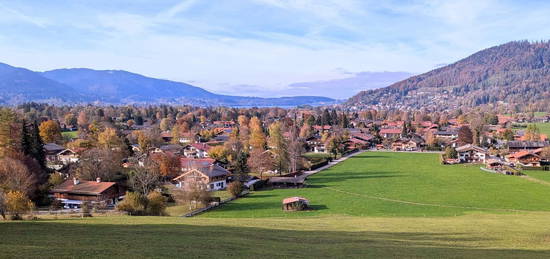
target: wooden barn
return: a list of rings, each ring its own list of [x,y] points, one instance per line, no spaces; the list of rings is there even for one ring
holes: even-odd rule
[[[309,208],[309,202],[310,201],[305,198],[301,197],[288,197],[290,198],[285,198],[282,203],[283,203],[282,208],[285,211],[300,211],[305,210]]]

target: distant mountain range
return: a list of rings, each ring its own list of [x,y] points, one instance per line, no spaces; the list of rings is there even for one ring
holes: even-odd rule
[[[288,89],[285,89],[285,93],[292,95],[302,95],[306,93],[314,92],[319,95],[324,96],[329,96],[338,99],[347,99],[350,97],[363,90],[367,90],[376,89],[388,86],[394,83],[411,77],[413,74],[406,72],[360,72],[358,73],[350,73],[350,76],[346,78],[322,81],[306,82],[295,83],[290,85]]]
[[[335,100],[331,98],[314,96],[303,96],[272,98],[247,97],[216,94],[195,86],[179,82],[152,78],[126,71],[112,70],[95,70],[82,68],[74,69],[61,69],[44,72],[35,72],[27,69],[14,67],[0,63],[0,104],[7,105],[12,105],[30,101],[57,104],[92,103],[117,104],[184,104],[206,106],[279,106],[320,105],[335,104]]]
[[[514,106],[546,108],[550,106],[550,42],[538,42],[516,41],[483,50],[457,62],[401,81],[384,88],[363,91],[348,100],[344,105],[354,108],[418,109],[423,108],[431,110],[448,110],[460,108],[494,104]]]

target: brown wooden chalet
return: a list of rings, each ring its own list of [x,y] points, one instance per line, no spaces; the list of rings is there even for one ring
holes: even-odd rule
[[[59,185],[54,187],[50,192],[55,198],[63,203],[65,208],[79,208],[83,202],[89,202],[99,204],[112,205],[116,203],[122,192],[120,192],[118,185],[114,182],[102,182],[99,178],[95,181],[82,181],[77,179],[67,180]]]

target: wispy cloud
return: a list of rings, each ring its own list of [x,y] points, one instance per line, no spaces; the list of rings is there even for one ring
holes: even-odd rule
[[[10,8],[0,3],[0,11],[4,11],[4,20],[12,18],[16,20],[37,26],[41,28],[46,28],[49,23],[43,19],[38,18],[24,14],[24,13],[12,8]]]
[[[442,63],[451,63],[481,49],[512,40],[529,39],[533,40],[546,39],[550,33],[550,3],[539,1],[458,0],[454,1],[435,0],[385,1],[363,0],[219,0],[215,1],[181,0],[148,1],[138,0],[52,1],[48,2],[24,0],[0,3],[0,31],[0,61],[41,70],[69,66],[124,69],[169,79],[194,82],[208,89],[247,94],[256,86],[271,92],[287,89],[293,82],[321,81],[347,77],[346,71],[406,71],[418,73],[431,69]]]

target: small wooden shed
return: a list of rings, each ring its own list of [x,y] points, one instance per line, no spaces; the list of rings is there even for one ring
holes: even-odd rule
[[[288,197],[290,198],[285,198],[282,203],[283,203],[282,207],[283,211],[299,211],[304,210],[309,208],[309,202],[310,201],[305,198],[301,197]]]

